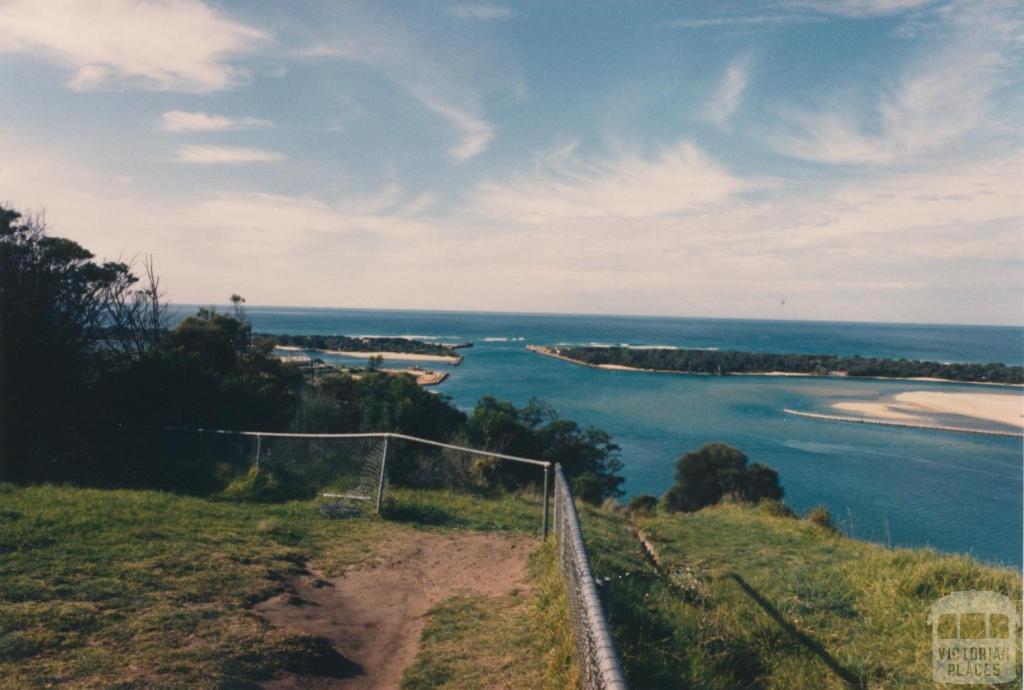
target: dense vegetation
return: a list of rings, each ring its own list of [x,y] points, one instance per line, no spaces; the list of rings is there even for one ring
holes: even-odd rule
[[[674,483],[662,498],[662,505],[669,512],[679,511],[690,512],[715,504],[727,497],[740,502],[756,503],[762,500],[780,500],[783,495],[777,471],[760,463],[748,464],[748,457],[737,449],[722,443],[709,443],[697,450],[685,453],[677,462]]]
[[[203,308],[171,329],[166,322],[158,281],[149,262],[142,282],[127,263],[96,263],[92,254],[73,241],[48,235],[43,222],[0,207],[0,360],[2,409],[0,481],[75,481],[97,485],[163,488],[201,494],[218,493],[247,470],[183,449],[180,439],[159,430],[168,427],[311,432],[397,432],[439,441],[457,441],[483,449],[557,460],[587,498],[598,501],[618,493],[618,449],[605,431],[581,428],[536,400],[523,408],[485,397],[467,417],[444,396],[427,393],[411,377],[368,371],[357,377],[335,373],[307,384],[298,366],[286,364],[273,355],[273,342],[253,336],[241,296],[232,296],[233,314]],[[390,465],[392,481],[421,485],[460,484],[465,488],[516,488],[538,482],[540,474],[504,464],[462,461],[471,472],[433,471],[451,460],[436,453],[407,450]],[[393,346],[447,349],[404,340],[353,340],[372,353]],[[341,346],[335,337],[311,345]]]
[[[335,350],[365,353],[384,352],[395,352],[458,357],[452,348],[401,337],[352,337],[340,335],[332,335],[326,336],[314,335],[258,334],[257,338],[270,340],[277,345],[297,347],[312,350]]]
[[[868,357],[809,354],[724,351],[659,348],[649,349],[614,347],[568,347],[552,349],[556,354],[584,363],[594,365],[608,364],[643,369],[705,374],[745,374],[776,372],[797,373],[816,375],[844,375],[852,377],[880,377],[903,378],[927,377],[967,382],[984,382],[1008,384],[1024,384],[1024,367],[1003,364],[945,363],[902,359],[898,360]]]

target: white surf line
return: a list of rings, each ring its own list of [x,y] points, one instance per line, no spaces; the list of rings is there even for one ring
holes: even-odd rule
[[[803,417],[823,420],[908,428],[988,435],[1011,437],[1018,438],[1024,436],[1024,432],[1019,433],[1013,432],[940,425],[927,425],[844,416],[805,412],[784,408],[784,413]]]

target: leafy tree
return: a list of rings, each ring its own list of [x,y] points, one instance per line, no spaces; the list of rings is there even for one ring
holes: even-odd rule
[[[146,336],[133,329],[153,324],[142,317],[142,310],[149,302],[138,294],[137,279],[126,262],[95,262],[93,254],[72,240],[47,235],[45,220],[41,215],[25,216],[0,204],[0,479],[27,480],[60,475],[60,469],[75,461],[94,409],[90,399],[92,386],[100,372],[119,358],[131,356],[137,351],[121,344],[132,341],[145,342]],[[154,284],[150,288],[159,312],[158,290]]]
[[[621,495],[620,485],[625,480],[617,475],[622,467],[618,447],[606,431],[594,428],[581,429],[576,422],[560,418],[555,410],[539,400],[531,400],[524,408],[517,408],[511,403],[486,396],[478,402],[465,427],[465,440],[470,446],[502,453],[559,462],[568,478],[574,482],[574,494],[597,504],[606,498]],[[506,482],[519,483],[535,480],[536,474],[527,468],[504,463],[500,468],[500,475]]]
[[[745,502],[757,502],[763,499],[781,499],[783,491],[778,482],[778,475],[773,469],[758,463],[748,466],[748,457],[737,449],[722,443],[709,443],[697,450],[686,453],[677,462],[674,485],[662,496],[662,503],[667,510],[690,512],[718,502],[727,494]]]
[[[300,370],[273,357],[271,344],[263,341],[253,343],[249,324],[204,307],[194,316],[185,319],[169,333],[161,346],[150,350],[124,367],[110,373],[99,383],[104,405],[113,421],[137,425],[217,427],[221,428],[277,430],[287,428],[298,404],[302,378]]]

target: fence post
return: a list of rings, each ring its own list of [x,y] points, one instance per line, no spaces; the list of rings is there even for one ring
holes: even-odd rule
[[[261,453],[261,447],[262,435],[258,434],[256,436],[257,442],[255,463],[255,467],[258,469],[260,465]]]
[[[543,518],[542,539],[546,541],[549,530],[549,486],[550,464],[545,466],[544,471],[543,500]]]
[[[376,506],[378,516],[381,512],[382,505],[384,494],[384,488],[386,480],[387,463],[388,459],[390,434],[384,435],[384,446],[382,454],[381,468]]]
[[[560,524],[559,491],[559,486],[558,473],[556,472],[554,476],[554,480],[552,484],[552,494],[551,498],[553,514],[553,534],[556,545],[558,545]]]

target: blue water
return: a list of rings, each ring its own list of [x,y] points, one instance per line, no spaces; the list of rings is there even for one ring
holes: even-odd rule
[[[835,400],[871,399],[908,390],[980,390],[975,386],[936,383],[802,378],[714,377],[595,370],[528,353],[526,344],[587,343],[649,345],[872,356],[945,361],[1024,363],[1024,328],[630,317],[268,308],[249,309],[255,331],[302,334],[409,335],[442,342],[473,341],[464,361],[438,389],[467,411],[487,393],[522,405],[535,396],[552,404],[564,416],[609,430],[622,448],[627,494],[661,494],[671,483],[675,459],[708,441],[724,441],[778,470],[789,502],[798,512],[823,503],[850,536],[896,545],[931,546],[944,551],[968,552],[985,561],[1022,566],[1022,444],[1021,439],[828,422],[784,415],[783,407],[825,412]]]

